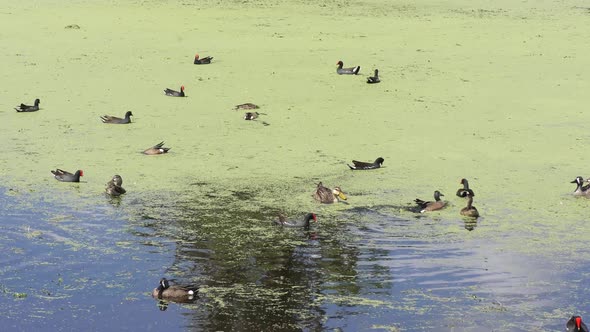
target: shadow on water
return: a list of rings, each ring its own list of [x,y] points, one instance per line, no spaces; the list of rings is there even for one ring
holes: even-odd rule
[[[412,218],[399,218],[400,206],[345,207],[342,211],[318,207],[318,221],[309,230],[285,228],[271,224],[279,211],[264,205],[260,191],[236,190],[222,195],[202,184],[204,195],[143,198],[129,194],[118,199],[101,198],[96,206],[65,209],[58,205],[30,202],[27,197],[2,197],[3,218],[1,244],[4,252],[12,253],[2,257],[0,307],[6,314],[3,320],[16,329],[55,328],[98,328],[105,319],[122,328],[182,330],[186,328],[211,331],[261,330],[270,331],[330,330],[335,329],[358,331],[374,328],[393,331],[474,330],[498,331],[553,330],[560,328],[571,307],[563,302],[560,308],[548,302],[560,292],[576,293],[576,287],[561,281],[564,276],[553,274],[554,266],[534,257],[514,257],[509,253],[494,251],[494,243],[469,237],[476,225],[459,219],[450,221],[431,215],[420,214]],[[198,298],[190,304],[167,303],[153,299],[149,295],[162,276],[181,284],[200,284]],[[288,211],[289,216],[302,217],[306,211]],[[70,321],[75,316],[86,316],[86,322]],[[37,207],[33,210],[23,205],[22,200]],[[533,319],[539,311],[546,316]]]

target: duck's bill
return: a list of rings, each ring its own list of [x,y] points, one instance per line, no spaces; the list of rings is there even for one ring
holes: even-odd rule
[[[338,197],[342,200],[347,200],[347,198],[345,194],[341,192],[338,194]]]

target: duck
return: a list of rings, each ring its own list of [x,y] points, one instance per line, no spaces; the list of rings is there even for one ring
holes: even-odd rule
[[[26,105],[22,103],[16,108],[13,108],[18,112],[34,112],[39,110],[40,99],[36,98],[34,102],[34,105]]]
[[[287,220],[285,216],[281,214],[279,214],[278,218],[279,219],[274,221],[275,224],[286,227],[304,227],[308,228],[310,225],[310,221],[312,220],[317,223],[317,216],[313,213],[307,213],[303,219],[304,220],[292,221]]]
[[[259,109],[259,106],[255,104],[251,103],[246,103],[242,104],[236,105],[234,109],[237,110],[246,110]]]
[[[358,74],[360,70],[360,66],[353,67],[347,68],[343,68],[343,63],[342,61],[338,61],[337,64],[338,65],[337,69],[337,73],[340,75],[346,74],[351,75],[356,75]]]
[[[127,124],[131,123],[131,116],[133,116],[132,112],[128,110],[125,114],[124,118],[114,117],[116,116],[105,115],[100,117],[103,123],[112,124]]]
[[[590,197],[590,184],[585,186],[583,186],[584,181],[582,177],[581,176],[577,176],[574,180],[569,183],[576,183],[577,185],[576,189],[573,193],[574,196],[583,196]]]
[[[119,175],[114,175],[112,179],[108,182],[107,182],[105,190],[107,194],[111,195],[112,196],[119,196],[126,193],[126,190],[122,187],[122,183],[123,181],[121,176]]]
[[[341,200],[347,200],[345,193],[341,189],[341,188],[337,186],[333,190],[329,188],[323,186],[322,182],[317,183],[317,188],[313,195],[314,199],[322,203],[329,204],[338,202]]]
[[[464,192],[469,192],[471,196],[475,196],[473,191],[469,188],[468,180],[464,178],[459,182],[463,185],[463,188],[458,189],[456,193],[457,196],[462,197],[466,197],[466,193]]]
[[[566,324],[566,328],[567,332],[577,332],[581,331],[585,332],[589,332],[588,328],[582,320],[583,319],[579,316],[572,316],[568,321]]]
[[[260,113],[256,112],[246,112],[244,118],[244,120],[252,120],[257,119]]]
[[[184,85],[180,87],[180,92],[173,90],[168,88],[164,90],[165,94],[165,95],[175,97],[185,97],[184,89]]]
[[[479,213],[476,207],[472,206],[473,200],[473,195],[468,191],[467,190],[463,191],[463,196],[460,197],[466,197],[468,198],[467,205],[465,208],[461,209],[460,213],[461,215],[473,218],[477,218],[479,217]]]
[[[198,290],[198,287],[190,286],[184,286],[174,285],[170,286],[169,282],[165,277],[160,280],[159,286],[152,291],[152,297],[162,300],[167,300],[177,302],[189,302],[193,300]]]
[[[213,57],[209,56],[206,57],[201,59],[199,58],[199,54],[195,54],[194,63],[195,64],[210,64]]]
[[[380,81],[378,74],[378,69],[375,69],[374,74],[375,75],[367,78],[367,82],[368,84],[372,84],[379,83]]]
[[[446,203],[445,201],[440,200],[440,196],[445,196],[437,190],[435,191],[434,192],[434,197],[435,201],[424,201],[420,199],[415,199],[415,203],[419,205],[421,209],[420,213],[423,213],[427,211],[432,211],[439,210],[445,207]]]
[[[59,169],[54,170],[51,170],[51,172],[57,180],[64,182],[80,182],[80,177],[84,176],[83,175],[83,170],[78,170],[73,174],[69,172]]]
[[[384,161],[383,157],[378,157],[373,163],[357,161],[356,160],[352,160],[353,165],[347,164],[350,169],[353,170],[367,170],[376,169],[381,167]]]
[[[169,148],[163,147],[165,143],[163,141],[143,151],[142,153],[148,155],[155,155],[167,153],[171,148]]]

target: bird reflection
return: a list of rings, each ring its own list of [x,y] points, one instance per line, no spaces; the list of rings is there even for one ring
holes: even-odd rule
[[[464,228],[469,231],[473,231],[477,226],[477,220],[473,219],[469,219],[471,220],[464,220]]]

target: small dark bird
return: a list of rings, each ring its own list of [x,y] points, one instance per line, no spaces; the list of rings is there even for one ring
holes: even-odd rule
[[[589,332],[588,328],[587,327],[580,316],[573,316],[567,321],[566,326],[567,332]]]
[[[26,105],[22,103],[16,108],[14,109],[18,112],[34,112],[39,110],[40,99],[35,99],[34,105],[33,106],[29,105]]]
[[[438,191],[434,191],[434,197],[435,201],[424,201],[420,199],[415,199],[415,203],[419,205],[421,209],[420,213],[423,213],[427,211],[432,211],[439,210],[445,207],[446,203],[445,201],[440,200],[440,196],[445,196],[437,190]]]
[[[590,197],[590,185],[583,186],[584,181],[582,177],[581,176],[577,176],[574,180],[569,183],[576,183],[577,186],[575,191],[573,193],[574,196],[579,196]]]
[[[473,191],[469,188],[468,180],[464,178],[459,182],[463,185],[463,188],[458,189],[456,193],[457,196],[460,197],[466,197],[468,192],[471,196],[475,196]]]
[[[84,175],[82,170],[78,170],[73,174],[66,171],[60,169],[56,169],[55,171],[51,170],[51,173],[54,174],[55,179],[56,179],[63,182],[80,182],[80,177]]]
[[[367,170],[376,169],[381,167],[384,160],[383,158],[379,157],[373,163],[363,162],[354,160],[351,162],[355,165],[354,166],[347,164],[350,169],[353,170]]]
[[[378,74],[378,69],[375,69],[374,74],[375,75],[367,78],[367,82],[368,84],[372,84],[379,83],[380,81]]]
[[[312,220],[317,223],[317,218],[315,214],[313,213],[307,213],[303,220],[293,221],[288,221],[284,215],[279,215],[278,220],[273,221],[275,224],[286,227],[303,227],[308,228],[310,225],[310,221]]]
[[[360,70],[360,66],[353,67],[347,68],[343,68],[343,63],[342,61],[338,61],[337,64],[338,65],[337,69],[337,73],[340,75],[347,74],[352,75],[356,75],[358,74]]]
[[[246,112],[244,118],[246,120],[252,120],[257,119],[260,113],[256,112]]]
[[[247,110],[258,109],[259,107],[258,105],[251,103],[245,103],[243,104],[237,105],[235,106],[235,110]]]
[[[123,181],[121,176],[119,175],[114,175],[112,179],[108,182],[107,182],[105,190],[107,194],[111,195],[112,196],[119,196],[126,193],[126,190],[122,187],[122,183]]]
[[[165,95],[175,97],[185,97],[184,89],[184,85],[180,87],[180,92],[170,89],[168,89],[168,88],[164,90],[165,94]]]
[[[133,116],[132,112],[128,110],[125,114],[124,118],[121,118],[113,116],[105,115],[100,117],[103,123],[114,124],[126,124],[131,123],[131,118],[129,117]]]
[[[184,286],[174,285],[170,286],[169,282],[165,277],[160,280],[159,286],[153,290],[152,295],[155,299],[165,300],[184,303],[192,301],[195,297],[198,291],[198,287],[194,286]]]
[[[201,59],[199,58],[199,54],[197,54],[195,55],[194,64],[210,64],[213,57],[209,56],[206,57]]]
[[[164,143],[164,141],[162,141],[154,146],[143,151],[143,154],[150,155],[155,155],[167,153],[171,148],[169,148],[163,147]]]

